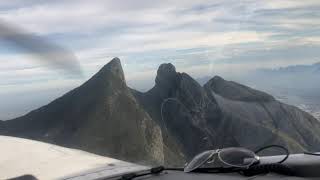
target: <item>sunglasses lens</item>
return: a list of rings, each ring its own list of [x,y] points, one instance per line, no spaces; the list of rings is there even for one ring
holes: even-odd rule
[[[219,159],[228,165],[238,167],[247,167],[254,163],[256,160],[257,162],[257,156],[252,151],[242,148],[226,148],[222,150],[221,150],[219,154]]]
[[[216,150],[210,150],[199,154],[192,159],[187,165],[184,169],[184,172],[190,172],[196,169],[208,161],[212,155],[215,151]]]

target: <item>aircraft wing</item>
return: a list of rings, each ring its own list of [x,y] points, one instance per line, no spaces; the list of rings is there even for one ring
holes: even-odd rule
[[[27,174],[32,175],[39,179],[81,180],[85,180],[106,179],[115,177],[119,178],[122,174],[127,174],[131,172],[141,172],[148,171],[150,167],[138,165],[107,157],[97,155],[79,150],[67,148],[37,141],[20,138],[5,136],[0,136],[0,142],[1,146],[0,151],[0,179],[5,179],[12,178]],[[253,177],[254,179],[262,179],[266,180],[281,179],[281,180],[288,179],[319,179],[320,175],[320,156],[316,156],[304,154],[291,154],[285,164],[295,171],[295,173],[302,177],[293,177],[274,174],[264,174]],[[203,180],[216,179],[228,180],[239,179],[248,179],[253,178],[242,176],[238,173],[214,174],[210,174],[184,173],[180,171],[166,170],[166,173],[154,176],[142,177],[145,179],[160,179],[164,180],[171,179],[199,179]],[[269,156],[265,157],[261,157],[261,163],[265,164],[279,161],[284,156]]]
[[[0,136],[0,142],[1,146],[0,151],[1,156],[0,157],[0,179],[8,179],[26,174],[30,174],[40,179],[66,179],[71,180],[87,179],[85,180],[94,179],[98,177],[111,177],[115,175],[148,169],[148,167],[138,165],[130,163],[107,157],[100,156],[79,150],[72,149],[50,144],[37,141],[20,138],[4,136]]]

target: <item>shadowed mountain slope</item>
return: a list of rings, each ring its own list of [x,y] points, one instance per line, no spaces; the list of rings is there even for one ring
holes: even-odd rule
[[[163,142],[162,136],[160,128],[140,106],[126,85],[122,67],[118,58],[114,58],[89,80],[79,87],[71,91],[47,105],[33,111],[24,116],[11,120],[6,121],[2,123],[2,134],[28,138],[76,148],[129,161],[140,162],[147,160],[157,163],[163,163],[165,159],[165,154],[175,153],[168,149]]]
[[[227,81],[222,78],[217,76],[208,81],[203,87],[188,75],[184,73],[176,72],[173,64],[162,64],[157,72],[156,83],[152,89],[145,93],[141,93],[134,91],[134,94],[139,101],[152,118],[156,121],[174,137],[178,143],[182,145],[185,154],[189,158],[206,149],[210,149],[232,146],[241,146],[256,149],[262,146],[273,144],[280,144],[288,147],[291,152],[300,152],[304,150],[316,150],[320,143],[320,125],[318,121],[310,115],[295,107],[281,103],[268,94],[231,81]]]

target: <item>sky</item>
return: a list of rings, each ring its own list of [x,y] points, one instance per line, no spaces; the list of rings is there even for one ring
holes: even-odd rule
[[[114,57],[120,57],[125,73],[127,82],[130,87],[144,91],[153,86],[157,68],[161,63],[170,62],[174,64],[178,71],[186,72],[196,78],[218,74],[229,78],[261,68],[275,68],[283,66],[302,64],[311,64],[319,61],[320,35],[320,0],[270,0],[266,1],[250,0],[164,0],[160,1],[140,0],[71,0],[67,1],[59,0],[52,1],[38,0],[12,0],[0,2],[0,20],[17,26],[29,33],[47,40],[72,52],[79,61],[84,77],[78,78],[66,74],[60,67],[50,68],[40,59],[0,39],[0,119],[9,119],[18,116],[47,103],[71,89],[78,86],[90,77]]]

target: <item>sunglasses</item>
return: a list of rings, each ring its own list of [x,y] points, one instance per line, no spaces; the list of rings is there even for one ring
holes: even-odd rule
[[[228,148],[204,151],[196,156],[185,166],[184,171],[185,172],[191,172],[200,167],[206,164],[211,164],[216,162],[218,157],[218,159],[221,163],[230,167],[244,168],[248,168],[253,165],[259,163],[259,156],[257,156],[254,152],[244,148],[238,147],[232,147]]]

